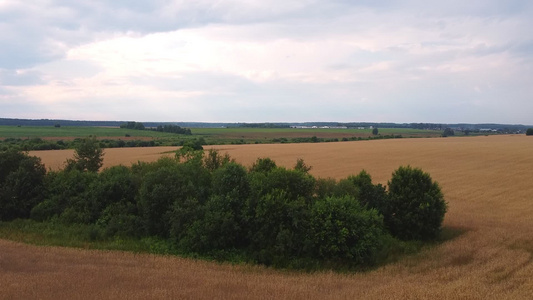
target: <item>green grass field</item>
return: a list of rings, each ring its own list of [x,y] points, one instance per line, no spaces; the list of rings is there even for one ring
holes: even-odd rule
[[[176,134],[151,131],[147,130],[140,130],[126,129],[111,127],[89,127],[67,126],[63,126],[58,128],[50,126],[35,126],[31,127],[25,126],[18,127],[14,126],[0,126],[0,138],[37,138],[80,137],[85,137],[92,135],[99,137],[125,137],[127,133],[132,137],[147,137],[160,138],[175,137]]]
[[[113,140],[130,140],[155,141],[158,146],[174,146],[183,144],[187,140],[203,138],[203,144],[258,144],[311,142],[325,142],[374,138],[395,136],[408,137],[437,137],[441,135],[441,131],[411,129],[407,128],[387,128],[379,129],[379,136],[374,136],[371,129],[325,129],[319,128],[307,129],[285,128],[251,128],[243,127],[221,128],[191,128],[192,135],[186,135],[145,130],[124,129],[115,127],[98,127],[62,126],[57,128],[52,126],[0,126],[0,141],[8,139],[23,139],[19,142],[5,141],[11,143],[26,143],[31,140],[36,139],[48,140],[52,142],[60,140],[68,141],[89,136],[95,136],[100,139]],[[34,146],[26,146],[21,149],[32,150],[41,150],[50,149]],[[71,144],[65,147],[72,147]]]

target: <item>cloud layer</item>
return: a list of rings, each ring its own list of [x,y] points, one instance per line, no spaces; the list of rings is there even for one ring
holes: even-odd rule
[[[515,123],[532,124],[533,98],[533,37],[529,31],[533,26],[533,8],[529,1],[507,1],[483,0],[430,3],[426,1],[286,1],[257,1],[233,0],[211,1],[64,1],[54,0],[16,1],[0,1],[0,117],[23,118],[57,118],[103,120],[260,122],[269,121],[341,121]]]

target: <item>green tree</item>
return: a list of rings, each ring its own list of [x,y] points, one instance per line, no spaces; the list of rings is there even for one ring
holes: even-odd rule
[[[295,170],[290,170],[280,167],[278,167],[267,173],[253,172],[250,175],[250,181],[252,189],[256,196],[263,196],[277,190],[283,191],[285,196],[292,200],[295,200],[299,198],[303,198],[308,202],[310,202],[313,196],[315,188],[315,178],[308,174]]]
[[[298,158],[297,161],[296,166],[295,164],[294,170],[300,171],[304,173],[308,173],[312,168],[312,166],[307,166],[309,165],[305,164],[304,160],[300,158]]]
[[[455,135],[454,130],[453,130],[450,128],[445,128],[443,133],[442,136],[444,137],[453,136]]]
[[[204,160],[204,164],[205,166],[209,171],[213,171],[221,167],[222,167],[231,162],[234,162],[226,152],[223,156],[220,154],[218,150],[213,149],[209,149],[209,150],[206,156],[205,154]]]
[[[32,209],[31,214],[32,219],[39,221],[46,220],[57,215],[63,221],[67,223],[90,223],[95,220],[93,205],[92,188],[93,184],[98,178],[97,173],[93,172],[85,172],[75,169],[68,171],[49,172],[46,176],[47,195],[45,200]]]
[[[246,218],[246,211],[247,203],[250,193],[250,187],[246,169],[241,165],[234,163],[229,163],[214,172],[212,181],[213,193],[207,202],[204,207],[203,217],[194,222],[186,237],[181,244],[187,249],[197,252],[216,252],[220,250],[226,250],[243,248],[248,244],[247,239],[247,234],[248,224]]]
[[[91,136],[83,139],[75,148],[74,159],[68,159],[66,163],[66,171],[70,170],[77,169],[75,170],[94,172],[98,172],[103,163],[103,158],[104,152],[95,136]]]
[[[276,164],[272,159],[268,158],[258,158],[255,163],[251,166],[250,171],[251,172],[258,172],[267,173],[277,168]]]
[[[96,213],[98,214],[108,206],[117,203],[134,203],[140,187],[140,178],[137,178],[132,172],[130,168],[123,166],[114,166],[104,170],[98,174],[98,178],[91,188],[95,204]]]
[[[120,128],[127,129],[133,129],[140,130],[144,130],[145,128],[144,124],[140,122],[130,121],[131,122],[124,123],[120,125]]]
[[[0,152],[0,221],[12,220],[16,218],[28,218],[32,208],[43,200],[45,192],[44,180],[46,172],[45,168],[40,159],[36,157],[30,156],[25,153],[12,150]]]
[[[357,176],[352,175],[344,179],[340,180],[336,188],[327,196],[334,196],[341,197],[348,196],[353,197],[359,201],[363,206],[376,209],[381,212],[386,205],[387,195],[385,187],[380,184],[374,185],[371,178],[370,174],[363,169]]]
[[[526,135],[530,136],[533,135],[533,128],[528,128],[526,132]]]
[[[388,184],[389,190],[389,199],[383,212],[385,224],[393,235],[399,238],[406,240],[414,239],[423,240],[434,239],[440,232],[447,206],[440,188],[437,182],[434,182],[429,174],[424,172],[420,169],[408,166],[398,168],[393,174],[391,179]]]
[[[249,231],[252,255],[257,262],[268,265],[281,266],[285,266],[293,259],[303,256],[309,246],[310,241],[308,235],[309,209],[305,199],[301,197],[294,198],[284,190],[280,189],[276,189],[264,195],[258,197],[253,210]]]
[[[357,200],[350,196],[345,196],[341,197],[329,197],[315,202],[312,208],[311,221],[309,236],[313,238],[313,247],[311,247],[313,256],[326,261],[345,263],[356,265],[371,265],[375,262],[376,258],[382,247],[385,234],[382,216],[375,210],[368,210],[361,206]]]
[[[144,175],[139,195],[139,204],[143,220],[148,234],[164,237],[173,236],[176,240],[180,240],[186,233],[191,224],[198,219],[201,206],[204,205],[209,197],[211,189],[211,175],[208,170],[203,167],[201,160],[194,160],[181,163],[176,160],[164,159],[153,165],[158,166],[154,171],[149,171]]]
[[[375,127],[374,129],[373,127],[372,134],[374,135],[378,135],[379,131],[377,127]]]

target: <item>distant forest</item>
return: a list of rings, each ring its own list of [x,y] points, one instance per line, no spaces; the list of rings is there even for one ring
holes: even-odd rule
[[[531,125],[528,126],[520,124],[478,124],[458,123],[454,124],[436,123],[402,123],[358,122],[349,122],[345,123],[339,122],[295,122],[233,123],[195,122],[141,122],[146,128],[156,128],[167,125],[173,125],[188,128],[218,128],[239,127],[262,128],[287,128],[291,126],[313,126],[322,127],[326,126],[333,127],[337,127],[344,126],[350,128],[366,127],[391,128],[402,128],[425,129],[444,130],[445,128],[478,130],[483,129],[491,129],[509,132],[527,130]],[[113,127],[119,127],[125,123],[133,121],[90,121],[68,120],[40,119],[22,119],[0,118],[0,125],[9,126],[90,126]]]

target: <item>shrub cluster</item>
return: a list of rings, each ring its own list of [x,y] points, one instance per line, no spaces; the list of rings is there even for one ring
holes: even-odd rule
[[[370,175],[364,171],[339,181],[331,179],[316,179],[307,172],[311,169],[300,159],[293,169],[282,168],[269,158],[258,159],[249,169],[212,150],[206,152],[189,147],[187,151],[180,151],[175,158],[162,158],[156,162],[112,167],[98,173],[74,168],[45,174],[44,167],[38,160],[17,152],[0,152],[0,184],[1,221],[29,217],[38,221],[53,220],[67,224],[92,224],[101,238],[131,237],[135,238],[156,237],[170,241],[180,253],[225,259],[239,257],[246,261],[281,267],[306,268],[321,266],[350,268],[373,266],[385,250],[385,243],[393,238],[425,240],[435,238],[440,230],[446,206],[439,188],[429,175],[416,168],[402,167],[395,172],[389,184],[389,191],[381,184],[373,184]]]
[[[180,134],[190,135],[192,134],[190,129],[186,128],[183,128],[179,126],[170,124],[167,124],[163,125],[159,125],[155,128],[150,129],[155,131],[162,132],[173,133]]]

